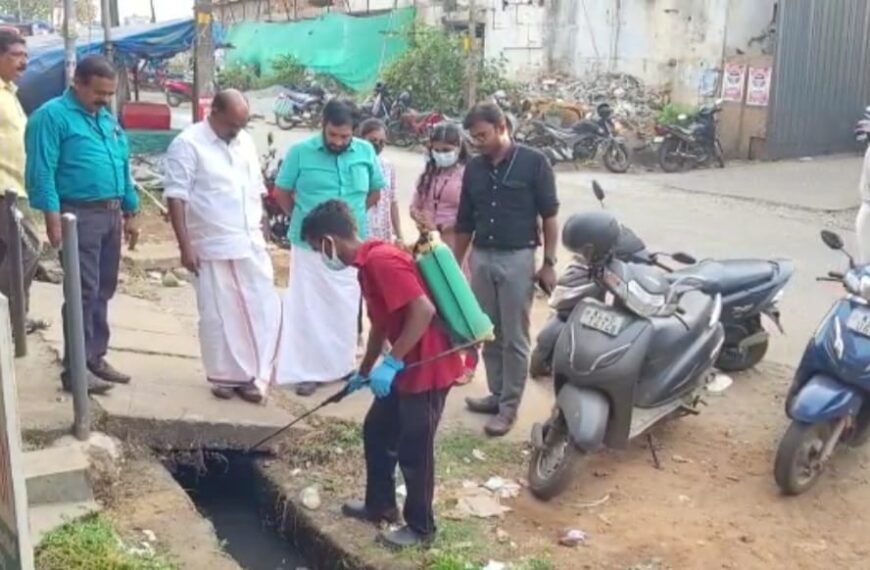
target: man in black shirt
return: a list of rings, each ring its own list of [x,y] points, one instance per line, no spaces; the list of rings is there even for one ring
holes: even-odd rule
[[[536,279],[545,289],[552,290],[556,283],[555,257],[558,234],[557,216],[559,207],[552,168],[544,155],[536,150],[511,142],[504,114],[496,104],[483,103],[473,107],[463,123],[481,153],[467,164],[464,176],[457,222],[456,258],[463,259],[469,247],[474,246],[471,258],[472,287],[480,303],[495,325],[495,340],[484,347],[483,353],[490,395],[480,399],[465,399],[470,411],[494,415],[484,429],[489,436],[503,436],[513,426],[526,382],[528,370],[530,313]],[[542,220],[544,255],[540,269],[535,270],[535,252],[540,243],[539,220]]]

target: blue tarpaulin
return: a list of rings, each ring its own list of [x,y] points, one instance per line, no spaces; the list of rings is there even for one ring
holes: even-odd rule
[[[161,59],[171,57],[192,47],[195,34],[195,27],[192,18],[147,25],[113,28],[112,33],[112,45],[116,56],[130,63],[140,59]],[[64,39],[57,35],[45,35],[28,38],[29,61],[27,70],[19,82],[19,97],[25,110],[28,114],[46,101],[61,94],[64,88]],[[102,52],[104,47],[102,34],[98,33],[93,37],[80,37],[77,42],[77,57],[81,58],[89,54]]]

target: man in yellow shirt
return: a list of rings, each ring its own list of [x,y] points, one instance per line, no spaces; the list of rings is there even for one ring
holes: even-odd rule
[[[19,195],[19,208],[27,215],[21,222],[22,245],[25,294],[29,299],[29,290],[38,266],[40,246],[39,235],[29,217],[29,209],[24,181],[25,165],[25,148],[24,137],[27,118],[18,100],[16,83],[27,67],[27,53],[25,40],[15,28],[0,28],[0,150],[0,195],[11,189]],[[0,291],[8,298],[10,290],[10,275],[7,252],[7,221],[5,215],[0,215]]]

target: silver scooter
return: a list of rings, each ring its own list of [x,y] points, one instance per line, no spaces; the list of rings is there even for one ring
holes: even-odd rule
[[[719,294],[703,292],[710,285],[705,279],[689,274],[668,274],[652,265],[623,262],[614,253],[620,232],[619,222],[607,212],[591,212],[572,216],[563,227],[562,240],[568,250],[586,260],[590,277],[605,295],[584,297],[573,310],[557,341],[552,360],[556,403],[549,419],[532,427],[533,450],[528,477],[532,494],[545,501],[557,495],[569,484],[578,456],[606,447],[621,448],[662,421],[673,416],[698,413],[702,391],[713,377],[713,366],[724,343],[724,332],[719,320],[723,304]]]

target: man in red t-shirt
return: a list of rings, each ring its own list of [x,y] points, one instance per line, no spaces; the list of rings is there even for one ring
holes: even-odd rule
[[[397,461],[408,489],[403,512],[406,527],[379,535],[379,542],[391,548],[403,548],[430,543],[436,532],[433,509],[434,483],[434,437],[450,387],[463,375],[463,362],[458,353],[449,353],[451,345],[448,334],[433,322],[436,310],[411,256],[394,245],[379,241],[360,242],[349,208],[342,201],[332,200],[319,205],[305,217],[301,235],[321,257],[327,266],[338,271],[350,266],[355,267],[372,326],[365,355],[358,373],[350,381],[351,392],[368,383],[376,397],[365,419],[364,434],[367,480],[365,500],[346,503],[342,510],[346,516],[373,522],[395,522],[398,518],[394,474]]]

